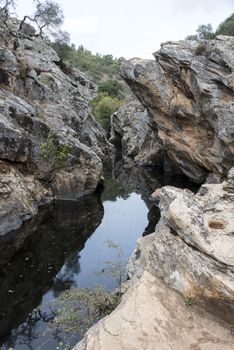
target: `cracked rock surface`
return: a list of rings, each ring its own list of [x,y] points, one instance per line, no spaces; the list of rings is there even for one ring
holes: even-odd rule
[[[185,296],[191,296],[197,298],[209,298],[222,300],[233,303],[234,295],[234,190],[233,167],[229,173],[227,180],[219,184],[204,184],[196,195],[188,190],[183,190],[169,186],[164,187],[160,190],[156,190],[152,197],[161,199],[159,205],[161,213],[161,218],[154,233],[147,237],[139,240],[137,247],[129,262],[128,270],[131,277],[137,273],[138,277],[147,266],[155,275],[161,278],[172,288],[176,289]]]
[[[208,183],[203,185],[197,194],[170,186],[166,186],[152,194],[152,200],[160,200],[161,219],[156,227],[155,232],[138,240],[137,246],[128,264],[128,273],[131,279],[128,291],[124,295],[120,304],[112,313],[90,329],[86,334],[83,340],[76,346],[74,350],[107,350],[111,348],[117,350],[137,350],[142,349],[179,350],[190,349],[209,350],[224,349],[231,350],[233,346],[234,283],[234,167],[229,172],[227,179],[221,183]]]
[[[211,315],[207,314],[202,308],[195,306],[187,306],[184,299],[176,292],[167,287],[163,282],[150,273],[145,270],[140,279],[133,280],[131,286],[124,296],[122,301],[118,308],[109,316],[105,318],[87,332],[84,338],[73,350],[140,350],[138,349],[153,350],[157,349],[164,350],[182,350],[186,349],[193,350],[197,349],[204,350],[231,350],[233,338],[229,327],[225,324],[220,323]]]
[[[0,27],[0,173],[1,180],[0,199],[0,235],[6,232],[12,227],[17,227],[23,219],[36,213],[38,206],[54,198],[75,199],[85,194],[95,190],[102,177],[102,159],[107,155],[109,147],[104,130],[96,122],[90,113],[88,103],[95,93],[95,86],[79,71],[62,62],[53,49],[44,42],[41,38],[24,34],[13,36],[5,27]],[[17,20],[11,19],[10,25],[13,31],[17,29]],[[10,226],[4,224],[7,222],[13,222]]]
[[[156,60],[148,60],[135,58],[125,62],[122,68],[122,75],[137,98],[147,110],[155,129],[155,144],[161,143],[169,156],[183,171],[187,175],[196,182],[201,182],[205,179],[207,172],[218,173],[227,175],[234,162],[234,37],[218,36],[217,40],[210,40],[199,43],[191,41],[168,42],[161,45],[161,49],[154,54]]]
[[[153,122],[149,116],[146,108],[132,95],[123,106],[115,113],[111,117],[111,135],[110,140],[121,153],[122,157],[131,157],[138,165],[145,166],[154,165],[161,160],[163,154],[162,150],[162,146],[157,140],[157,133]]]

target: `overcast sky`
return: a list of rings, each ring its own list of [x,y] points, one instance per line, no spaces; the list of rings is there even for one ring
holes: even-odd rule
[[[204,24],[211,23],[214,29],[221,22],[234,12],[234,0],[59,0],[64,12],[65,18],[64,29],[68,31],[71,35],[71,41],[77,46],[81,45],[95,53],[108,54],[112,54],[117,57],[121,57],[129,58],[133,57],[152,58],[151,53],[160,48],[160,43],[166,41],[183,39],[186,35],[195,33],[196,29],[199,24]],[[30,13],[33,11],[32,0],[18,0],[18,12],[21,16],[26,13]]]

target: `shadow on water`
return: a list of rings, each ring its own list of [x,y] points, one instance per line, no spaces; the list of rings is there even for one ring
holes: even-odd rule
[[[155,227],[160,218],[160,211],[157,205],[150,200],[150,195],[157,189],[167,185],[174,186],[182,189],[186,188],[191,190],[192,192],[196,193],[201,185],[193,183],[193,182],[177,168],[168,162],[166,165],[147,167],[142,167],[136,166],[131,158],[124,158],[126,159],[121,159],[116,162],[113,168],[112,175],[109,182],[113,181],[113,184],[117,182],[125,196],[133,191],[140,194],[148,209],[148,224],[143,232],[143,236],[154,232]]]
[[[43,296],[52,286],[55,297],[60,292],[70,287],[72,283],[72,273],[79,271],[79,257],[76,253],[83,248],[86,241],[100,224],[104,213],[103,206],[98,196],[89,196],[77,202],[63,202],[61,201],[41,209],[36,217],[28,222],[24,223],[23,227],[0,239],[0,283],[1,287],[0,292],[0,339],[4,339],[11,330],[21,324],[25,320],[35,307],[39,305]],[[67,274],[65,279],[61,280],[54,278],[64,263],[65,260],[70,273]],[[26,327],[30,328],[30,324],[37,321],[31,319]]]

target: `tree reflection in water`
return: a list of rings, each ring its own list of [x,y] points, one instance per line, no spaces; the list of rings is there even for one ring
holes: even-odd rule
[[[9,339],[2,348],[14,347],[15,342],[25,344],[30,350],[32,341],[38,338],[39,333],[44,331],[44,327],[38,327],[39,321],[47,322],[51,316],[49,310],[39,310],[33,311],[40,303],[44,294],[51,289],[53,296],[58,295],[61,291],[71,287],[74,283],[72,278],[74,274],[79,272],[79,251],[83,249],[85,243],[99,225],[103,217],[104,210],[99,196],[93,195],[76,202],[58,202],[42,209],[37,216],[30,221],[25,223],[21,229],[13,232],[6,237],[2,237],[0,241],[0,283],[1,287],[0,294],[0,337],[2,344],[7,337]],[[10,338],[9,334],[15,327],[19,327],[12,331]],[[56,276],[63,265],[62,271]]]

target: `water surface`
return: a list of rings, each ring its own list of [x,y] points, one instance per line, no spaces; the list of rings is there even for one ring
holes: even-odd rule
[[[149,200],[149,195],[157,188],[167,184],[174,184],[180,187],[189,187],[187,179],[180,175],[167,176],[159,169],[145,169],[134,167],[128,164],[118,163],[114,170],[115,181],[110,171],[106,173],[106,187],[102,195],[98,194],[88,196],[76,202],[61,201],[40,209],[38,215],[26,223],[19,229],[5,236],[0,238],[0,344],[2,350],[13,348],[17,350],[39,349],[46,350],[61,348],[62,337],[59,332],[48,330],[48,326],[53,315],[51,311],[51,301],[55,300],[65,289],[91,287],[99,283],[111,292],[117,285],[116,279],[106,273],[105,260],[114,262],[117,258],[117,251],[108,247],[106,243],[109,239],[119,246],[126,262],[133,251],[137,240],[144,233],[152,232],[159,217],[159,211]],[[70,346],[74,345],[80,339],[78,334],[70,338]]]
[[[61,341],[59,334],[51,334],[46,331],[51,317],[50,306],[50,301],[55,299],[62,291],[72,288],[91,287],[99,283],[111,291],[116,287],[116,280],[111,276],[105,273],[105,260],[115,261],[117,254],[115,249],[108,248],[106,243],[109,239],[121,247],[126,262],[134,248],[137,238],[141,236],[148,222],[147,217],[148,208],[139,194],[129,190],[129,193],[120,186],[111,182],[109,194],[107,188],[103,195],[103,203],[98,195],[89,196],[77,202],[59,202],[41,209],[37,217],[28,222],[20,229],[12,233],[0,242],[2,255],[0,264],[1,272],[0,311],[1,315],[0,326],[0,336],[2,340],[2,349],[14,348],[19,350],[36,349],[56,349]],[[78,336],[72,339],[72,345],[79,340]],[[113,194],[113,188],[119,192]],[[103,271],[103,273],[94,273],[98,271]]]

